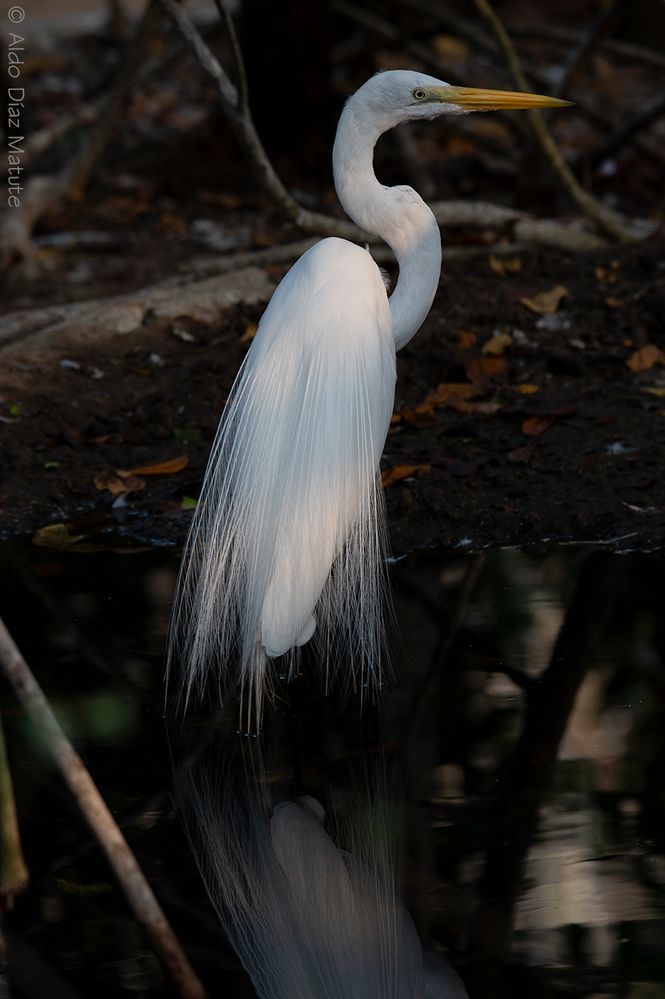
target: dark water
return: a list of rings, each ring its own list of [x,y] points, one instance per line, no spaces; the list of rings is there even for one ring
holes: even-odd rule
[[[305,677],[283,692],[270,716],[267,739],[281,742],[279,767],[291,774],[298,791],[324,779],[343,780],[369,747],[381,746],[399,773],[404,820],[400,890],[425,941],[448,954],[474,996],[664,997],[665,991],[665,624],[662,611],[663,558],[568,548],[539,553],[501,552],[452,558],[422,555],[399,561],[393,571],[399,631],[393,678],[383,689],[381,708],[360,715],[358,703],[322,697]],[[163,650],[178,557],[170,551],[91,546],[89,551],[58,551],[24,543],[0,547],[0,605],[4,619],[105,796],[211,996],[253,996],[251,985],[223,940],[186,845],[170,796],[171,765],[164,721]],[[39,738],[5,684],[0,689],[30,887],[5,918],[15,995],[47,997],[169,996],[162,972]]]

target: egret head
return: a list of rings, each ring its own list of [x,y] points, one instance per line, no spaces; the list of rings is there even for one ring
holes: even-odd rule
[[[349,106],[358,111],[382,120],[385,129],[407,121],[422,119],[431,119],[443,114],[457,114],[481,110],[542,108],[567,106],[570,102],[541,95],[453,86],[433,77],[418,72],[397,70],[378,73],[367,81],[349,100]]]

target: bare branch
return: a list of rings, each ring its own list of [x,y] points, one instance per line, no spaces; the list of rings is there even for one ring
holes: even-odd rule
[[[541,147],[548,160],[567,192],[584,213],[595,222],[605,233],[623,242],[647,237],[655,230],[652,224],[636,223],[623,217],[600,203],[581,186],[566,163],[552,135],[541,114],[534,110],[528,110],[528,114],[531,125]],[[502,22],[496,13],[489,0],[473,0],[475,6],[488,23],[504,55],[511,75],[517,87],[522,90],[529,91],[530,87],[521,65],[519,58]]]
[[[185,999],[205,999],[206,993],[184,953],[127,843],[82,761],[62,730],[43,692],[4,624],[0,618],[0,665],[29,716],[45,741],[61,773],[98,840],[123,889],[134,912],[152,943],[165,971],[173,983],[177,994]]]
[[[0,229],[0,267],[7,266],[16,256],[23,260],[29,275],[34,276],[37,271],[35,251],[32,241],[32,233],[36,224],[43,215],[52,210],[67,197],[79,193],[87,182],[91,171],[108,142],[112,130],[120,114],[126,97],[134,82],[146,44],[153,30],[158,11],[156,0],[149,0],[134,35],[126,51],[110,92],[103,104],[98,121],[90,132],[80,151],[57,177],[38,176],[26,184],[20,207],[7,211]]]
[[[609,31],[625,4],[625,0],[610,0],[609,4],[604,8],[592,24],[587,33],[583,35],[564,67],[562,74],[552,95],[561,98],[567,96],[572,79],[579,71],[584,63],[595,50]]]
[[[306,210],[299,205],[277,176],[257,133],[249,109],[240,109],[238,94],[214,55],[209,49],[187,16],[174,0],[158,0],[173,18],[201,64],[217,83],[221,105],[248,161],[254,170],[258,182],[283,216],[295,223],[301,230],[314,234],[334,235],[362,242],[377,243],[377,237],[362,230],[350,221]],[[441,202],[430,205],[438,221],[450,225],[505,225],[515,223],[521,227],[520,241],[529,241],[571,249],[589,249],[602,245],[598,239],[577,229],[551,222],[543,226],[535,219],[509,208],[485,203]]]
[[[597,164],[617,153],[621,148],[629,143],[647,129],[665,114],[665,98],[660,96],[642,111],[631,119],[621,124],[606,140],[600,147],[593,151],[591,158],[592,163]]]
[[[221,65],[207,46],[178,2],[174,0],[158,0],[176,24],[181,33],[193,50],[199,62],[215,80],[219,89],[224,104],[230,109],[237,110],[240,106],[240,100],[238,91]]]
[[[248,85],[244,62],[233,20],[226,4],[225,0],[213,0],[224,23],[231,47],[238,83],[239,106],[243,111],[247,111],[249,107]]]
[[[22,851],[16,811],[12,780],[8,761],[1,715],[0,718],[0,856],[2,860],[0,875],[0,901],[2,910],[11,909],[14,897],[26,889],[29,879],[29,875]]]

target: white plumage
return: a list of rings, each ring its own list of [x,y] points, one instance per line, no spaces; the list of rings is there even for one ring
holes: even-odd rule
[[[384,187],[373,174],[372,153],[380,134],[402,122],[491,107],[530,107],[561,103],[536,96],[456,88],[419,73],[393,70],[373,77],[348,100],[340,119],[333,151],[334,182],[342,205],[358,225],[384,239],[392,247],[401,269],[397,286],[389,299],[380,272],[367,250],[341,239],[327,238],[304,254],[277,288],[234,385],[215,440],[184,556],[174,611],[169,662],[176,658],[183,664],[185,699],[202,692],[212,675],[222,691],[239,684],[250,716],[260,719],[263,694],[270,685],[266,660],[288,654],[284,673],[293,671],[293,652],[315,635],[323,677],[340,671],[347,686],[377,682],[383,641],[382,610],[385,587],[383,501],[376,476],[394,400],[395,353],[417,332],[431,307],[441,271],[440,231],[430,210],[411,187]]]
[[[228,939],[251,978],[259,999],[465,999],[467,994],[457,974],[441,955],[425,956],[410,915],[395,892],[394,858],[395,816],[388,802],[361,797],[355,810],[339,820],[337,831],[343,846],[326,830],[324,809],[312,796],[281,802],[273,808],[266,793],[265,774],[255,774],[249,784],[239,786],[230,773],[220,773],[214,781],[198,777],[189,790],[194,813],[190,833],[206,886]]]

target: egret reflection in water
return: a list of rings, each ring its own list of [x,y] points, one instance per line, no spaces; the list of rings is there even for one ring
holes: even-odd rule
[[[249,975],[260,999],[458,999],[468,996],[458,975],[440,954],[424,952],[409,912],[395,892],[396,816],[386,798],[365,792],[355,794],[354,807],[328,817],[321,803],[311,795],[273,803],[266,774],[262,767],[242,776],[197,765],[185,788],[186,826],[206,886],[227,937]]]

